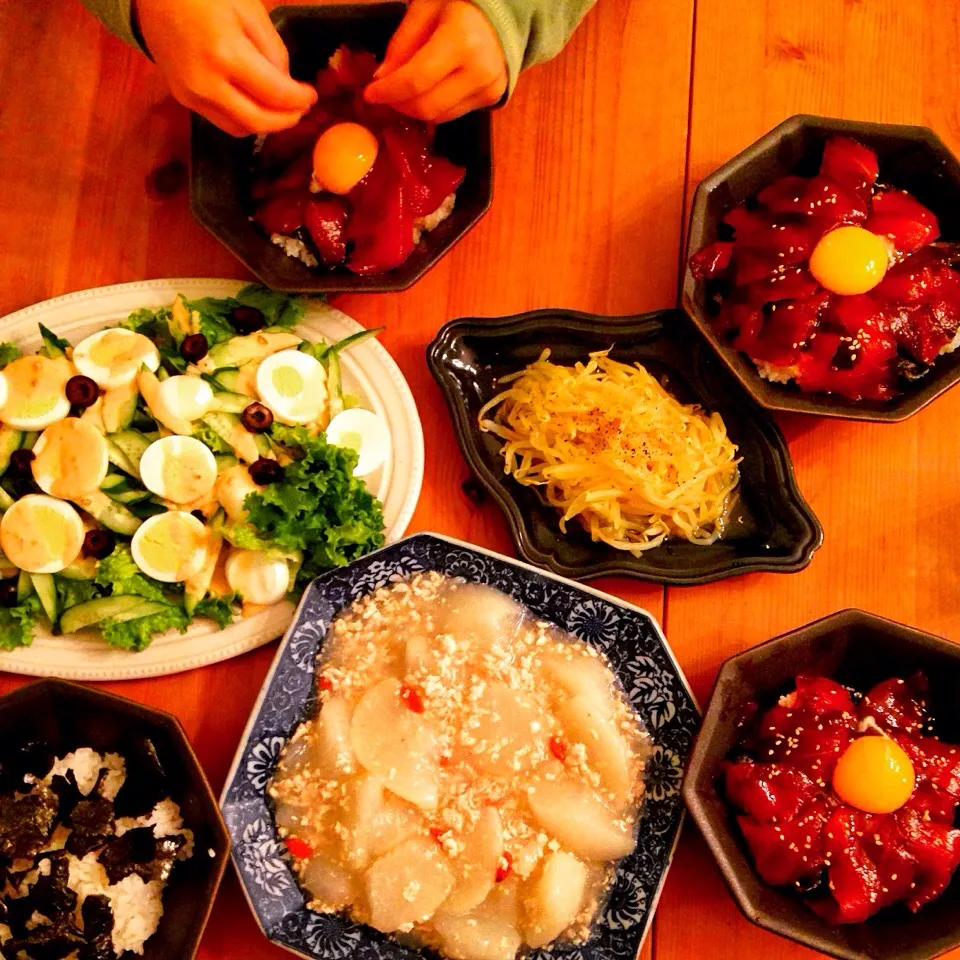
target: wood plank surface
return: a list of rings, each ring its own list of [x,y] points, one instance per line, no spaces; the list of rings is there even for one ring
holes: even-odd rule
[[[424,349],[443,321],[461,315],[493,316],[549,305],[606,313],[632,313],[674,305],[681,234],[694,0],[602,0],[559,59],[525,76],[512,102],[495,116],[496,196],[491,214],[430,274],[407,294],[341,297],[335,304],[368,326],[388,325],[382,339],[411,384],[422,417],[427,459],[423,493],[410,530],[435,530],[512,554],[504,520],[492,504],[474,507],[460,489],[469,473],[456,448],[446,411],[424,362]],[[168,97],[152,66],[104,32],[73,0],[0,4],[0,314],[76,289],[143,278],[180,276],[247,277],[240,264],[190,217],[183,177],[188,151],[188,115]],[[176,713],[193,741],[215,791],[219,792],[276,645],[225,663],[164,679],[101,685],[123,695]],[[288,956],[261,936],[230,868],[198,955],[203,960],[266,960]],[[663,590],[623,579],[595,584],[662,616]],[[21,678],[1,675],[0,694],[22,684]]]
[[[705,702],[720,662],[737,651],[839,609],[856,606],[960,641],[960,569],[948,519],[960,500],[960,389],[901,425],[855,424],[795,416],[781,416],[802,490],[825,527],[825,543],[806,572],[793,576],[754,575],[694,590],[667,590],[666,632],[701,702]],[[688,197],[700,179],[779,122],[796,113],[929,125],[956,151],[960,149],[957,108],[960,86],[954,64],[960,49],[960,24],[956,5],[948,0],[905,3],[893,0],[697,0]],[[783,960],[816,955],[749,924],[739,914],[710,855],[694,828],[686,829],[658,913],[655,954],[669,960],[701,956],[708,941],[712,960],[729,960],[749,956]]]

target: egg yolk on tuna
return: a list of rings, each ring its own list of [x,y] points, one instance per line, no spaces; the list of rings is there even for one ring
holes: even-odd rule
[[[0,412],[0,420],[4,419],[3,414],[21,419],[40,417],[52,411],[59,401],[67,382],[73,373],[70,363],[65,358],[51,359],[40,355],[21,357],[7,365],[3,370],[8,389],[8,400]]]
[[[357,123],[345,122],[332,125],[317,139],[313,154],[313,170],[315,183],[323,190],[340,195],[347,194],[368,173],[376,159],[378,151],[378,141],[369,129]]]
[[[867,813],[884,814],[894,812],[909,799],[915,786],[915,774],[911,760],[904,750],[889,737],[868,735],[854,740],[840,757],[833,774],[833,786],[836,793],[844,802]]]
[[[889,247],[883,238],[861,227],[855,226],[843,226],[829,232],[822,237],[814,249],[809,261],[810,271],[818,282],[829,291],[842,295],[854,295],[868,293],[883,279],[889,264]]]

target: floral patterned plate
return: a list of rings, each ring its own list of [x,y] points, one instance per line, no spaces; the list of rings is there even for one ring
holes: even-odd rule
[[[531,953],[532,960],[634,960],[648,929],[684,818],[680,789],[683,772],[700,719],[697,705],[656,621],[647,612],[586,587],[458,541],[431,534],[416,534],[319,579],[308,587],[256,703],[220,801],[233,844],[233,858],[246,896],[263,931],[270,940],[304,957],[326,960],[415,960],[420,954],[371,929],[340,917],[309,912],[276,829],[265,789],[286,738],[315,708],[314,665],[330,622],[344,606],[382,586],[427,569],[500,588],[545,620],[552,621],[604,652],[656,744],[646,771],[647,794],[637,850],[619,863],[610,899],[590,940],[583,945]]]

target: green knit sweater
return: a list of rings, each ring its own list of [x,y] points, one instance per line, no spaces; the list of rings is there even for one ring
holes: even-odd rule
[[[566,43],[581,20],[597,0],[473,0],[488,17],[496,30],[504,50],[510,78],[509,91],[513,92],[520,70],[555,57]],[[131,0],[82,0],[85,6],[92,12],[115,34],[130,44],[142,49],[131,23]]]

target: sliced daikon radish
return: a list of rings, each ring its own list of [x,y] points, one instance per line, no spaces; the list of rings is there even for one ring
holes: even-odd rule
[[[565,851],[557,851],[549,855],[538,878],[530,886],[530,896],[523,898],[526,909],[526,922],[524,928],[524,941],[530,946],[536,948],[545,946],[557,938],[577,917],[583,901],[588,870],[576,857]]]
[[[502,825],[499,814],[494,807],[485,807],[472,831],[465,839],[463,849],[456,861],[460,872],[454,889],[443,905],[444,911],[451,914],[465,914],[484,901],[492,888],[503,851]]]
[[[301,819],[307,811],[305,808],[287,803],[279,803],[276,810],[275,819],[278,828],[285,829],[291,833],[295,833],[301,822]]]
[[[508,776],[529,768],[534,759],[534,748],[538,739],[542,740],[547,730],[547,720],[532,702],[521,694],[516,693],[503,683],[489,682],[476,703],[476,712],[464,726],[464,733],[476,742],[470,745],[474,752],[474,761],[481,770],[491,774]]]
[[[534,815],[544,830],[575,854],[589,860],[605,861],[619,859],[635,850],[636,842],[632,832],[628,830],[587,786],[569,779],[559,779],[551,781],[538,780],[529,795],[529,804]]]
[[[513,853],[512,872],[521,878],[525,878],[531,875],[538,865],[543,854],[543,849],[535,838],[530,838],[518,846]]]
[[[302,771],[309,759],[309,737],[302,735],[288,743],[284,749],[277,767],[277,776],[285,779],[296,775]],[[313,726],[312,721],[309,726]]]
[[[595,706],[595,697],[576,696],[559,704],[555,712],[568,741],[582,743],[586,749],[588,763],[600,777],[603,787],[611,793],[616,804],[623,804],[628,798],[632,787],[628,747],[615,722]]]
[[[521,944],[521,938],[516,927],[493,918],[468,915],[438,914],[433,921],[433,925],[440,937],[444,954],[452,960],[513,960]]]
[[[571,697],[581,697],[592,705],[596,711],[609,719],[613,716],[615,703],[611,677],[608,669],[599,659],[578,653],[568,654],[556,652],[546,654],[541,661],[545,671],[555,684]]]
[[[441,630],[462,637],[466,632],[483,647],[489,647],[496,643],[506,643],[515,636],[525,616],[525,609],[510,597],[494,588],[481,584],[467,583],[450,592],[447,597],[445,614],[441,616],[439,625]]]
[[[435,661],[428,638],[421,633],[413,633],[406,639],[405,656],[405,666],[407,674],[419,671],[428,671]]]
[[[349,704],[342,697],[331,697],[324,701],[311,736],[310,762],[317,775],[325,779],[334,779],[352,772],[355,765],[355,760],[351,742],[351,714]]]
[[[302,884],[314,899],[325,908],[331,910],[339,910],[353,901],[353,889],[350,875],[331,859],[322,854],[315,854],[308,862],[301,875]]]
[[[366,770],[383,778],[387,789],[422,809],[435,809],[438,801],[438,776],[436,761],[439,751],[436,735],[424,720],[423,715],[410,709],[401,697],[401,683],[393,678],[383,681],[369,690],[355,707],[351,729],[351,741],[358,760]]]
[[[385,933],[395,931],[406,924],[426,921],[435,913],[453,886],[454,878],[446,856],[439,845],[430,837],[414,837],[401,844],[374,862],[365,874],[365,883],[371,926]]]
[[[352,804],[353,828],[346,843],[347,856],[356,867],[363,868],[372,860],[386,853],[416,833],[421,823],[421,817],[417,810],[390,794],[385,793],[383,778],[367,775],[358,779]]]

